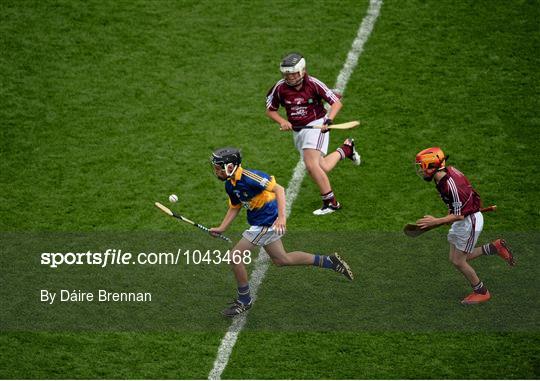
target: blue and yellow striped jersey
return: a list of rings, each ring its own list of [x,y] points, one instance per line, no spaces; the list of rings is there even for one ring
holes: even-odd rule
[[[247,219],[249,224],[253,226],[272,226],[278,214],[276,195],[272,191],[276,183],[275,178],[261,171],[256,170],[244,169],[239,166],[232,178],[228,179],[225,183],[225,189],[229,197],[229,206],[233,208],[239,208],[243,205],[247,210]]]

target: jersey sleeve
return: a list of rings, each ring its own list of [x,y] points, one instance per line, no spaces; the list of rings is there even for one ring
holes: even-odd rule
[[[243,175],[247,184],[252,188],[261,191],[265,190],[272,191],[276,183],[274,176],[269,175],[263,172],[254,170],[244,170]]]
[[[328,86],[321,81],[316,78],[312,77],[311,78],[311,79],[315,87],[317,94],[319,94],[327,103],[331,105],[338,101],[339,101],[339,97],[330,89],[329,90]]]
[[[266,99],[266,109],[272,111],[276,111],[280,108],[279,86],[281,82],[282,81],[279,81],[268,91]]]
[[[461,198],[460,200],[460,195],[454,179],[449,178],[446,185],[448,187],[447,192],[449,199],[448,208],[449,206],[449,214],[460,215],[462,214],[462,208],[463,204]]]

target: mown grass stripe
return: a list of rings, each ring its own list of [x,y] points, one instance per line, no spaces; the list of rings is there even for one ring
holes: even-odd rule
[[[373,29],[374,24],[379,14],[382,0],[371,0],[367,14],[364,18],[360,26],[356,37],[348,54],[345,63],[338,76],[335,88],[343,94],[348,81],[358,62],[359,57],[363,50],[363,47]],[[227,364],[239,334],[243,328],[246,322],[247,314],[243,314],[234,318],[230,327],[221,342],[213,368],[209,374],[208,378],[214,380],[220,379],[221,375]],[[301,158],[296,166],[292,177],[287,188],[286,197],[287,204],[286,215],[289,216],[291,211],[292,205],[297,197],[305,174],[305,167]],[[269,265],[269,259],[264,249],[261,249],[254,270],[251,275],[250,287],[254,303],[256,301],[257,291],[264,278]]]

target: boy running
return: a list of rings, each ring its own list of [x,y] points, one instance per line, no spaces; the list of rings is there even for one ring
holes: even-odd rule
[[[293,130],[294,143],[302,158],[309,174],[319,188],[322,201],[322,207],[313,211],[313,215],[323,215],[332,213],[342,208],[335,196],[327,174],[342,160],[348,158],[356,165],[360,165],[361,159],[355,147],[354,139],[347,138],[341,146],[328,155],[329,136],[328,129],[342,107],[340,96],[336,94],[318,79],[306,73],[306,62],[303,56],[297,53],[292,53],[284,57],[280,65],[280,70],[283,77],[268,91],[266,103],[266,115],[278,124],[283,131]],[[323,129],[306,129],[296,130],[296,126],[323,125]],[[287,119],[283,118],[278,111],[281,106],[285,108]],[[324,101],[330,106],[328,113],[325,109]]]
[[[243,205],[247,210],[247,220],[251,227],[244,232],[241,239],[235,246],[233,250],[233,255],[240,255],[247,251],[251,251],[258,246],[262,246],[273,262],[277,266],[310,265],[331,269],[342,274],[350,280],[354,279],[353,274],[346,262],[337,254],[329,255],[315,255],[300,251],[286,252],[280,239],[286,230],[285,197],[285,189],[275,181],[274,177],[260,171],[241,168],[241,152],[235,148],[224,148],[214,151],[211,158],[214,174],[221,180],[225,182],[225,190],[229,197],[229,208],[220,226],[209,229],[211,233],[224,233],[239,213]],[[242,261],[233,260],[231,264],[237,284],[238,297],[231,306],[223,311],[224,316],[233,317],[246,311],[252,307],[247,271]]]
[[[465,305],[482,303],[490,300],[491,294],[468,262],[483,255],[489,256],[497,254],[511,266],[515,264],[513,255],[503,238],[480,246],[474,247],[483,228],[483,217],[480,211],[481,205],[481,199],[468,180],[460,171],[453,167],[446,167],[446,158],[440,147],[432,147],[419,152],[416,156],[417,173],[426,181],[434,180],[438,191],[442,199],[448,205],[448,216],[436,218],[430,215],[425,216],[416,222],[422,229],[439,226],[445,224],[452,224],[448,234],[448,240],[450,244],[449,258],[452,263],[465,277],[471,285],[473,292],[460,302]]]

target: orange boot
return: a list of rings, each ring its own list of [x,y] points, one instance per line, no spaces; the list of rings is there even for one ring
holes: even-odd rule
[[[492,242],[492,243],[495,247],[497,250],[497,254],[508,263],[509,266],[514,266],[515,264],[515,260],[512,253],[505,240],[503,239],[498,239]]]
[[[486,302],[490,300],[491,298],[489,291],[485,291],[487,292],[484,294],[473,292],[466,297],[461,301],[461,304],[465,305],[478,304]]]

